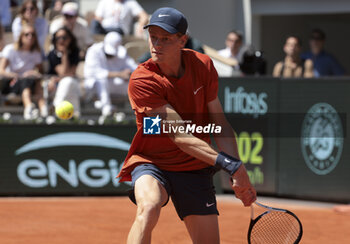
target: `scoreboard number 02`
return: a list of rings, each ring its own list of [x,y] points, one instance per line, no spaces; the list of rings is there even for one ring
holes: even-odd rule
[[[263,158],[260,154],[262,150],[264,143],[263,137],[261,133],[259,132],[255,132],[249,133],[245,131],[241,131],[238,136],[236,133],[236,135],[237,141],[240,158],[243,163],[250,163],[256,165],[261,165],[263,162]]]

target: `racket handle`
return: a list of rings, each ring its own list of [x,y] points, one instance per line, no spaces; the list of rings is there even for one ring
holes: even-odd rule
[[[255,219],[254,218],[254,210],[253,203],[250,207],[251,213],[251,220]]]

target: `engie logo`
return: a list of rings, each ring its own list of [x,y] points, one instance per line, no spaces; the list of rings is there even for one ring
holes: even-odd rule
[[[144,117],[143,120],[143,134],[161,134],[161,130],[160,121],[163,120],[159,118],[159,115],[156,116],[158,117]]]
[[[116,138],[100,134],[87,132],[63,132],[42,137],[32,141],[24,145],[15,151],[16,156],[42,149],[57,148],[57,154],[50,155],[47,162],[37,157],[30,157],[26,158],[20,162],[17,168],[17,176],[21,183],[32,188],[40,188],[49,187],[53,188],[60,187],[59,182],[63,181],[72,187],[76,188],[82,185],[93,188],[100,188],[111,184],[115,187],[121,185],[116,177],[120,170],[122,163],[118,163],[117,158],[109,159],[107,163],[106,160],[99,158],[87,158],[81,161],[73,158],[69,153],[65,155],[65,151],[60,151],[59,147],[83,147],[96,147],[121,150],[122,151],[129,151],[130,144]],[[84,154],[91,156],[94,152],[90,150],[86,152],[82,151],[79,155]],[[67,157],[64,162],[58,162],[58,158],[62,158]]]
[[[325,175],[331,172],[335,168],[339,161],[342,153],[344,136],[343,138],[343,129],[341,120],[336,110],[330,105],[326,103],[317,103],[311,107],[305,117],[302,125],[301,140],[301,147],[304,158],[307,165],[315,174],[321,175]]]

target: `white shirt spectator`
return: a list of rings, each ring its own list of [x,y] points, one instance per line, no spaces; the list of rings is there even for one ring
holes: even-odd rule
[[[2,52],[2,57],[7,59],[8,61],[9,59],[9,64],[7,67],[7,72],[12,72],[16,73],[20,75],[23,75],[26,71],[35,69],[36,65],[42,63],[42,56],[40,52],[36,51],[31,52],[29,51],[21,51],[17,50],[14,48],[14,44],[9,44],[4,47],[4,48]]]
[[[241,48],[236,56],[232,55],[232,53],[230,49],[231,48],[224,48],[226,49],[222,49],[218,51],[218,54],[226,58],[231,58],[236,59],[240,64],[243,60],[243,55],[244,51],[243,49],[245,48]]]
[[[73,29],[73,34],[77,40],[77,43],[80,50],[84,50],[92,44],[94,43],[91,32],[90,32],[87,21],[82,18],[78,17]],[[58,29],[64,27],[64,16],[60,16],[60,17],[54,19],[50,25],[50,27],[49,31],[52,36]]]
[[[124,47],[119,46],[120,50],[117,55],[112,58],[107,59],[104,50],[104,42],[100,42],[92,45],[87,51],[85,59],[84,69],[85,85],[88,88],[92,88],[98,80],[108,79],[108,73],[112,71],[121,71],[127,69],[135,70],[137,66],[136,62],[129,56],[128,56]],[[119,77],[115,77],[112,82],[117,85],[125,82]]]
[[[133,19],[136,17],[143,11],[144,11],[140,4],[135,0],[127,0],[120,2],[113,0],[100,0],[98,4],[97,8],[95,12],[96,17],[102,18],[102,22],[101,24],[103,28],[121,28],[126,35],[131,34]]]
[[[45,41],[48,33],[48,24],[45,18],[38,17],[35,19],[35,23],[34,25],[36,32],[39,44],[42,50],[44,50]],[[22,21],[21,17],[16,17],[13,22],[12,25],[12,29],[13,35],[15,42],[19,37],[21,32],[22,26]]]
[[[102,116],[110,116],[113,110],[110,94],[123,96],[127,95],[128,84],[128,80],[131,73],[133,71],[137,68],[137,64],[132,58],[128,56],[125,48],[121,44],[122,39],[120,34],[116,32],[109,32],[105,37],[103,42],[97,43],[91,46],[87,51],[85,59],[84,72],[85,82],[85,86],[89,94],[97,93],[99,100],[97,101],[99,105],[95,102],[95,108],[102,108]],[[107,54],[110,56],[107,58]]]

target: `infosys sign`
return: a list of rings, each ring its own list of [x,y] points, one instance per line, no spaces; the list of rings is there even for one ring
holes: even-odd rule
[[[100,194],[115,194],[122,193],[131,186],[127,183],[120,183],[116,177],[120,170],[124,159],[130,147],[130,139],[125,140],[103,133],[84,131],[67,131],[63,132],[52,133],[38,137],[20,145],[12,151],[13,162],[6,169],[12,172],[6,176],[8,181],[11,182],[11,192],[16,193],[17,189],[19,194],[32,193],[49,193],[74,194],[76,195],[93,193]]]

